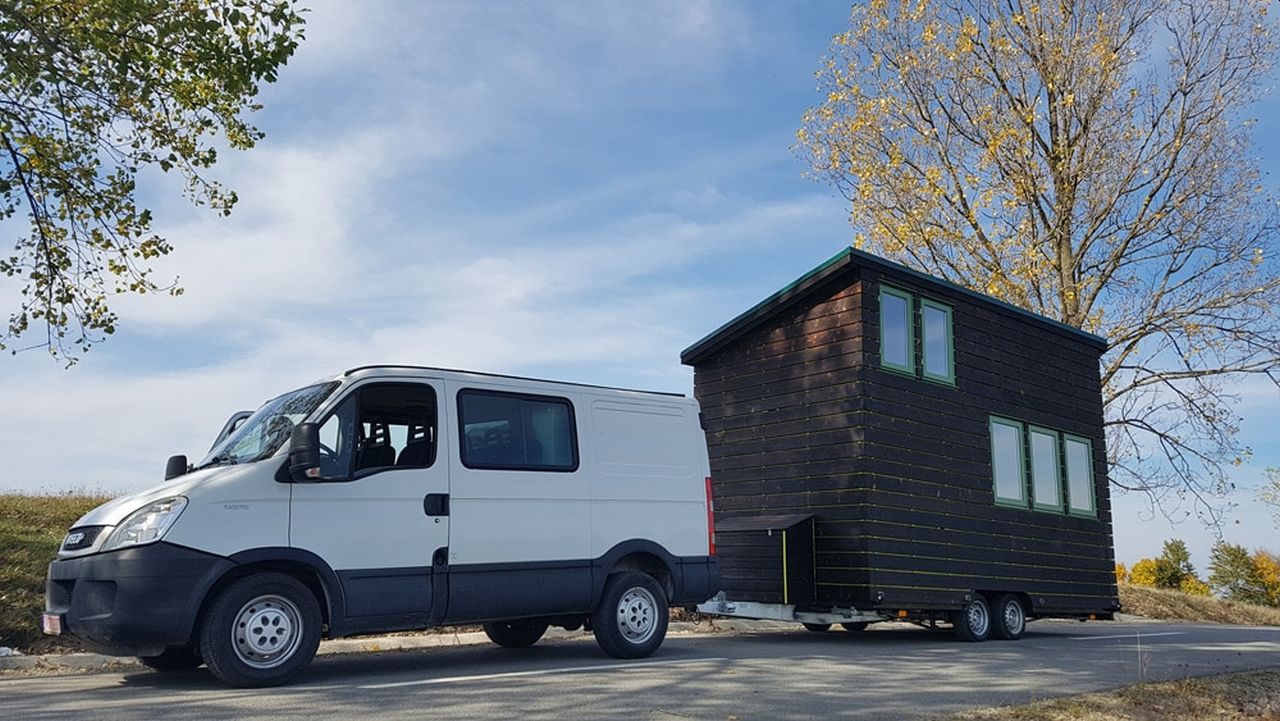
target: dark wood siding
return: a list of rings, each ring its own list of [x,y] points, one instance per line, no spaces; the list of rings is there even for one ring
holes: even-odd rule
[[[1114,611],[1116,592],[1098,365],[1100,347],[1051,324],[909,276],[855,266],[813,287],[806,296],[695,363],[695,392],[704,412],[719,518],[771,513],[813,513],[817,604],[884,608],[953,608],[974,590],[1024,592],[1036,613],[1069,614]],[[995,505],[988,421],[994,415],[1090,439],[1092,447],[1097,519]],[[916,378],[880,368],[878,287],[882,281],[916,296],[952,307],[956,385],[929,381],[919,375],[921,329],[915,312]]]
[[[868,565],[862,551],[848,548],[841,539],[823,531],[829,521],[861,520],[861,507],[820,508],[824,494],[854,491],[866,428],[863,419],[864,395],[860,392],[868,350],[863,331],[865,312],[861,286],[845,277],[816,289],[809,302],[780,316],[777,323],[759,328],[695,367],[695,392],[701,404],[708,441],[718,519],[787,511],[814,512],[817,517],[816,556],[843,550],[856,556],[847,569],[817,568],[817,582],[834,580],[842,584],[866,584]],[[855,597],[843,587],[826,588],[818,586],[819,601],[849,603]],[[743,587],[743,592],[758,593],[758,589]]]

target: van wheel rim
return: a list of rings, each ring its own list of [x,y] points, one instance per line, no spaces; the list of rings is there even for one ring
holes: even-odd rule
[[[236,615],[232,629],[233,645],[237,658],[246,665],[258,669],[270,669],[281,665],[292,656],[300,644],[302,636],[301,612],[291,600],[279,595],[270,594],[259,596],[244,604]]]
[[[634,644],[643,644],[653,636],[657,626],[657,600],[648,590],[641,587],[630,588],[622,597],[617,607],[617,621],[619,630],[627,641]]]
[[[1016,600],[1009,600],[1004,607],[1004,623],[1009,632],[1016,635],[1022,632],[1025,620],[1021,605]]]
[[[987,631],[989,621],[988,610],[984,604],[977,602],[971,602],[965,612],[969,628],[972,633],[977,636],[983,636]]]

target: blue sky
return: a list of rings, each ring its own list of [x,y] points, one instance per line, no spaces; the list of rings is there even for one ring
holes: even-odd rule
[[[818,100],[813,75],[831,37],[847,26],[847,3],[644,2],[640,3],[311,3],[306,40],[276,85],[266,87],[256,122],[268,137],[250,153],[224,154],[215,174],[243,198],[226,220],[186,206],[174,184],[144,182],[143,192],[176,250],[157,267],[157,278],[180,276],[185,296],[117,299],[122,329],[68,372],[37,352],[1,359],[0,490],[138,489],[158,481],[169,453],[202,454],[228,414],[290,388],[360,363],[401,362],[515,373],[690,393],[692,374],[678,363],[678,351],[852,242],[844,202],[831,188],[806,178],[790,147],[803,110]],[[1209,536],[1192,521],[1172,528],[1134,496],[1117,502],[1118,559],[1155,554],[1164,537],[1184,536],[1200,566],[1206,565]],[[1280,465],[1280,393],[1257,383],[1242,389],[1243,436],[1258,456],[1234,476],[1242,487],[1259,482],[1265,464]],[[1243,492],[1227,538],[1278,550],[1271,521]],[[1280,104],[1273,98],[1257,109],[1260,152],[1274,172],[1280,136]]]

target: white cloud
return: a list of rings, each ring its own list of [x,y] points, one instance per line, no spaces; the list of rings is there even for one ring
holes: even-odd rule
[[[786,156],[785,129],[769,128],[756,138],[675,153],[664,137],[629,162],[583,157],[578,177],[538,174],[545,157],[577,153],[575,132],[562,126],[710,102],[726,69],[751,48],[751,27],[731,3],[674,2],[658,5],[542,3],[536,5],[320,3],[308,22],[308,38],[269,96],[258,122],[268,129],[268,138],[250,153],[224,153],[214,175],[242,198],[230,219],[159,196],[157,229],[173,241],[176,252],[155,265],[158,282],[179,274],[186,293],[181,298],[120,297],[113,300],[125,335],[110,338],[69,372],[32,353],[7,361],[0,378],[4,407],[24,409],[4,423],[5,448],[16,448],[0,472],[0,488],[139,487],[157,481],[167,453],[201,454],[229,413],[352,365],[385,362],[437,365],[687,391],[691,380],[676,356],[684,344],[726,320],[713,288],[688,280],[699,263],[790,240],[829,217],[842,226],[842,203],[823,197],[742,195],[733,180]],[[501,172],[509,163],[536,185],[537,199],[491,200],[482,180],[457,178],[477,165]]]

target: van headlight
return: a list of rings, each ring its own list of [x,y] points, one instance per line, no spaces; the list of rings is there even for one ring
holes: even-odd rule
[[[177,519],[187,504],[187,498],[179,496],[154,502],[143,507],[126,518],[110,535],[102,547],[103,552],[131,546],[148,544],[160,540]]]

